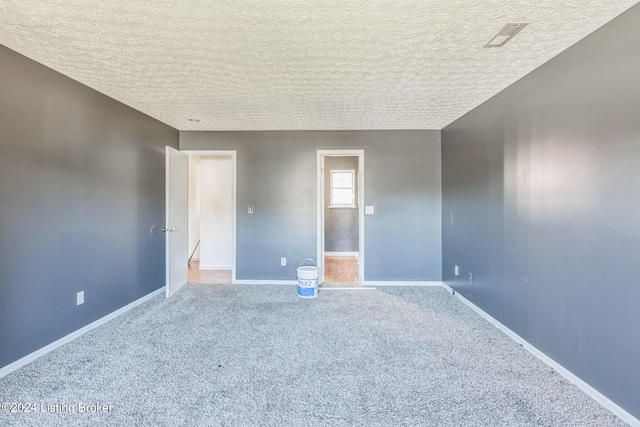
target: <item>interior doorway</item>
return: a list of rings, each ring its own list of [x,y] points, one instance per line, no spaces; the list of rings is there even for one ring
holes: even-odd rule
[[[194,283],[219,284],[230,284],[235,282],[236,246],[235,230],[236,212],[235,206],[236,162],[235,152],[219,151],[186,151],[189,155],[188,216],[189,225],[188,238],[189,257],[186,261],[188,265],[188,281]]]
[[[363,180],[364,170],[364,150],[318,150],[318,258],[322,283],[333,286],[362,284],[364,274],[364,221],[363,217],[364,201]]]

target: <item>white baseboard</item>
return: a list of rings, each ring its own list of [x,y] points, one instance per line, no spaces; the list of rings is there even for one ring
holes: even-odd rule
[[[79,337],[85,333],[111,320],[137,306],[158,295],[164,294],[166,288],[163,287],[146,295],[107,315],[69,334],[43,347],[0,369],[0,378],[1,378],[65,344]]]
[[[364,281],[363,284],[365,286],[409,286],[432,287],[437,287],[442,286],[442,282],[436,281]]]
[[[611,412],[633,427],[640,427],[640,420],[636,418],[583,380],[545,354],[506,326],[478,307],[446,284],[443,282],[441,286],[450,292],[455,294],[462,302],[488,321],[516,342],[521,345],[532,354],[579,388],[603,407]]]
[[[198,268],[198,270],[218,271],[230,271],[232,270],[232,266],[209,266],[200,264]]]
[[[374,290],[377,288],[375,287],[368,287],[370,286],[365,287],[359,286],[361,287],[354,287],[326,286],[321,286],[320,285],[319,290]]]
[[[359,252],[335,252],[325,251],[323,256],[338,257],[356,257],[357,260],[359,257]]]
[[[296,285],[299,283],[295,280],[237,280],[232,284],[247,285]]]

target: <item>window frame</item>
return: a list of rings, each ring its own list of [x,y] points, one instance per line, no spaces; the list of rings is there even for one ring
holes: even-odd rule
[[[355,169],[344,170],[340,170],[336,169],[334,170],[330,170],[329,185],[329,191],[330,201],[329,208],[357,208],[356,185],[356,180],[357,178]],[[334,189],[350,189],[352,194],[352,203],[349,204],[345,203],[334,203]],[[351,176],[351,187],[334,187],[334,173],[349,173]]]

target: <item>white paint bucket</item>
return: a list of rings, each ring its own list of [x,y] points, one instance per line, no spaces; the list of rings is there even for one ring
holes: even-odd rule
[[[318,288],[318,279],[319,275],[317,267],[312,259],[306,258],[297,269],[298,287],[298,296],[305,298],[314,298],[317,296]],[[312,266],[302,266],[306,261],[311,261],[314,265]]]

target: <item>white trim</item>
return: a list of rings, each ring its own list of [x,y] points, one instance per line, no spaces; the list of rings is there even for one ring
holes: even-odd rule
[[[317,154],[317,171],[316,176],[317,198],[317,231],[316,235],[317,245],[317,264],[319,271],[319,283],[324,283],[324,190],[323,192],[324,184],[324,158],[318,149]]]
[[[232,161],[232,267],[230,269],[232,273],[232,284],[236,282],[236,274],[237,262],[236,258],[237,254],[237,242],[236,238],[237,232],[237,165],[237,150],[180,150],[189,155],[210,156],[231,157]]]
[[[326,256],[333,257],[356,257],[357,260],[359,257],[359,252],[337,252],[325,251],[324,254],[325,258]]]
[[[581,379],[566,368],[545,354],[513,331],[467,299],[443,282],[441,286],[448,291],[455,294],[461,301],[517,343],[521,345],[533,355],[546,364],[576,386],[602,406],[631,426],[636,427],[640,427],[640,420],[635,417],[612,401],[600,392]]]
[[[442,282],[436,281],[365,281],[363,284],[366,286],[405,286],[428,287],[437,287],[442,286]]]
[[[214,271],[226,271],[233,270],[232,266],[205,266],[199,265],[199,270]]]
[[[299,283],[295,280],[236,280],[233,284],[242,285],[296,285]]]
[[[330,150],[317,150],[317,172],[316,176],[317,198],[317,264],[320,274],[319,283],[324,283],[324,190],[324,156],[333,157],[353,156],[358,157],[358,184],[357,188],[358,196],[357,207],[359,214],[359,253],[358,257],[359,265],[359,283],[364,283],[365,244],[364,243],[365,235],[364,230],[364,197],[365,191],[364,184],[365,162],[363,149],[334,149]]]
[[[152,292],[101,318],[63,337],[1,368],[0,369],[0,378],[5,376],[28,364],[42,356],[75,339],[87,332],[105,323],[156,296],[163,294],[165,291],[165,286]]]

